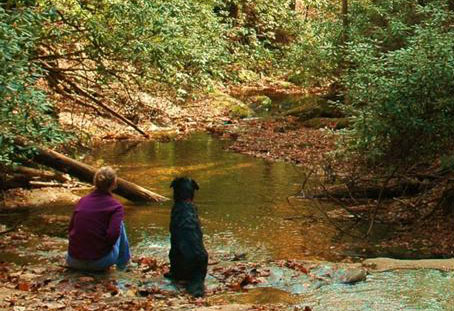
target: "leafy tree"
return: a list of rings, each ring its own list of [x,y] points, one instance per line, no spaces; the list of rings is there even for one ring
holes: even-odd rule
[[[431,161],[439,156],[449,154],[452,147],[453,124],[450,120],[454,117],[454,68],[453,64],[454,50],[454,20],[452,1],[446,0],[413,1],[409,0],[357,0],[348,2],[348,20],[345,19],[345,1],[319,1],[305,0],[307,18],[301,39],[291,46],[288,55],[288,68],[294,72],[290,77],[292,81],[308,85],[325,85],[336,82],[337,89],[345,95],[345,102],[340,105],[352,118],[352,128],[344,131],[343,140],[350,151],[349,155],[365,159],[370,164],[387,167],[398,165],[406,167],[422,161]]]
[[[454,117],[454,22],[452,13],[448,8],[446,1],[434,1],[421,6],[412,1],[395,0],[393,1],[374,1],[374,5],[363,9],[372,14],[363,15],[354,22],[348,50],[348,59],[351,66],[345,77],[345,85],[347,89],[349,101],[346,107],[353,119],[353,128],[346,132],[352,150],[369,160],[368,163],[409,166],[422,161],[430,161],[441,155],[449,154],[453,145],[454,124],[451,122]],[[374,26],[373,20],[380,22],[380,27]]]
[[[341,7],[341,2],[329,1],[301,0],[306,10],[298,39],[288,48],[285,61],[286,67],[290,73],[290,81],[305,86],[313,86],[328,85],[336,82],[339,78],[339,71],[342,60],[342,49],[344,36],[344,30]]]
[[[216,0],[214,3],[214,9],[216,14],[221,17],[222,22],[226,27],[226,35],[228,42],[228,48],[233,59],[233,63],[245,68],[263,73],[276,74],[279,68],[283,68],[284,59],[286,58],[287,50],[300,39],[300,31],[303,25],[300,17],[292,8],[292,1],[286,0],[260,0],[256,1],[248,0],[238,0],[222,1]]]
[[[15,139],[18,137],[41,144],[49,144],[60,142],[63,137],[56,124],[51,103],[46,98],[46,94],[34,86],[43,75],[41,68],[31,61],[35,56],[36,43],[39,38],[43,20],[41,15],[28,8],[17,9],[8,12],[0,6],[0,98],[1,102],[0,113],[0,165],[11,165],[15,163],[22,157],[31,153],[32,149],[22,148],[15,144]]]
[[[44,89],[60,95],[62,99],[97,111],[104,110],[131,118],[140,110],[142,114],[153,113],[139,100],[138,91],[173,93],[178,96],[185,96],[191,88],[207,85],[211,79],[222,78],[225,74],[223,66],[230,58],[225,46],[222,26],[212,11],[211,5],[196,2],[166,1],[54,1],[12,1],[1,4],[0,59],[1,63],[0,92],[2,107],[0,146],[0,163],[11,164],[24,154],[14,142],[16,137],[21,136],[37,143],[55,143],[61,140],[62,135],[57,129],[53,108]]]
[[[64,97],[80,101],[87,101],[96,106],[99,102],[92,99],[102,99],[118,112],[126,114],[135,110],[144,108],[137,95],[138,91],[169,92],[174,91],[177,96],[184,96],[192,88],[209,84],[210,79],[224,77],[223,65],[230,59],[225,47],[222,25],[218,23],[210,5],[198,2],[140,0],[136,1],[65,1],[56,0],[41,2],[42,7],[55,12],[45,28],[46,33],[41,40],[41,52],[37,60],[47,71],[47,78],[52,88]]]
[[[260,1],[231,1],[226,4],[238,6],[238,15],[232,15],[225,3],[215,0],[198,1],[160,0],[137,0],[133,1],[101,0],[84,1],[70,0],[21,0],[2,2],[2,55],[3,69],[1,98],[6,98],[2,126],[7,134],[2,135],[2,156],[0,162],[11,163],[17,148],[12,141],[19,135],[25,135],[38,143],[59,141],[61,137],[52,114],[55,110],[43,90],[47,90],[52,98],[67,103],[72,103],[99,113],[107,111],[140,131],[136,124],[140,117],[152,118],[155,111],[141,100],[140,92],[151,92],[184,98],[191,94],[191,90],[210,86],[213,81],[234,81],[240,68],[255,70],[275,69],[285,55],[285,50],[298,36],[298,17],[289,9],[291,2],[286,0]],[[29,126],[21,123],[34,123],[33,132]]]

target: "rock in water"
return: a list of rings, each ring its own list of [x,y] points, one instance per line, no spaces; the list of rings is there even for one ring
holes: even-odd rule
[[[366,270],[358,268],[353,268],[355,269],[349,269],[344,272],[340,277],[339,279],[341,283],[348,284],[353,284],[361,281],[365,281],[366,279],[367,274]]]

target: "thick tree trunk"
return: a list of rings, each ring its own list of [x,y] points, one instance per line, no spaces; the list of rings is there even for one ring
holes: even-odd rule
[[[342,0],[342,7],[341,12],[343,28],[342,39],[342,44],[344,44],[347,40],[347,33],[349,24],[348,13],[348,0]]]
[[[88,165],[68,157],[52,150],[44,148],[36,147],[37,151],[37,154],[34,158],[35,161],[46,166],[53,168],[59,171],[64,172],[76,177],[85,182],[92,182],[96,169]],[[169,199],[121,178],[118,178],[118,186],[114,193],[135,202],[162,202]]]

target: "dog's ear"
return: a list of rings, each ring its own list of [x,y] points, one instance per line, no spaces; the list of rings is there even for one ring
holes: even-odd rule
[[[171,188],[175,188],[176,184],[176,179],[175,179],[171,182],[170,187]]]
[[[192,180],[192,185],[195,190],[198,190],[199,188],[199,187],[196,181],[192,179],[191,182]]]

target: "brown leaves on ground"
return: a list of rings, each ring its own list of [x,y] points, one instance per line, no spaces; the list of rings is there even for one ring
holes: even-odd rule
[[[139,265],[139,269],[144,273],[157,270],[160,266],[155,258],[147,257],[142,257],[133,261]]]
[[[0,298],[0,309],[15,310],[57,310],[61,309],[83,311],[122,310],[128,311],[144,309],[149,310],[155,310],[160,304],[155,302],[156,297],[151,296],[147,299],[139,299],[135,293],[128,290],[133,284],[120,284],[116,279],[109,279],[108,275],[84,276],[77,277],[77,273],[72,273],[61,267],[46,264],[49,266],[21,266],[2,264],[2,271],[0,275],[0,291],[9,290],[8,294]]]
[[[240,263],[233,266],[225,267],[221,267],[221,266],[213,268],[210,274],[223,284],[229,289],[235,291],[239,291],[243,290],[246,286],[250,285],[254,285],[263,282],[263,278],[268,277],[270,273],[269,269],[264,268],[257,264],[250,264]]]
[[[282,267],[286,267],[293,270],[298,271],[302,273],[307,274],[309,273],[309,269],[305,267],[302,263],[295,260],[280,260],[282,261],[278,261],[277,264]]]
[[[228,292],[246,291],[267,282],[266,278],[271,276],[270,263],[256,263],[237,261],[233,263],[225,260],[209,267],[209,278],[206,282],[207,289],[205,298],[194,299],[185,293],[184,286],[176,285],[181,290],[172,290],[168,281],[162,276],[168,269],[168,263],[163,259],[151,257],[140,257],[134,258],[128,272],[119,272],[112,269],[105,273],[82,273],[70,270],[62,266],[64,259],[64,239],[52,238],[44,235],[37,237],[27,232],[21,231],[3,235],[0,240],[10,243],[24,242],[26,245],[16,244],[20,248],[28,245],[27,253],[34,257],[33,261],[21,266],[13,263],[6,263],[0,262],[0,310],[56,310],[99,311],[122,310],[126,311],[145,310],[196,310],[201,307],[213,305],[214,301],[210,303],[210,297]],[[270,304],[256,305],[252,310],[284,310],[281,306]],[[283,262],[283,266],[290,267],[298,271],[304,271],[303,266],[294,261]],[[46,252],[36,251],[39,243],[31,242],[37,239],[46,243]],[[50,252],[59,254],[50,261],[46,254]]]
[[[151,112],[147,112],[147,108],[137,113],[137,121],[136,125],[142,130],[152,139],[163,141],[169,140],[173,138],[180,138],[191,132],[197,131],[201,131],[215,123],[221,123],[226,111],[213,106],[208,98],[182,103],[173,102],[167,99],[159,97],[152,97],[144,93],[146,105]],[[100,116],[95,113],[79,107],[73,107],[63,103],[61,107],[62,111],[59,115],[59,120],[60,124],[65,130],[74,132],[82,142],[87,135],[94,141],[107,140],[144,140],[143,136],[128,125],[118,119],[106,116]]]
[[[231,129],[228,126],[223,128],[213,128],[209,131],[216,133],[221,133],[222,137],[233,139],[235,140],[230,147],[231,150],[242,153],[271,160],[281,160],[312,167],[320,165],[323,161],[325,153],[334,150],[335,136],[332,132],[322,129],[310,129],[302,127],[295,118],[289,117],[282,119],[267,120],[261,119],[239,121],[241,122],[235,128]]]
[[[442,257],[447,258],[454,257],[454,236],[453,232],[454,216],[448,216],[440,214],[415,224],[411,224],[404,227],[400,230],[399,235],[394,235],[379,244],[383,249],[403,249],[407,252],[407,256],[411,256],[412,253],[416,256],[437,257]]]

